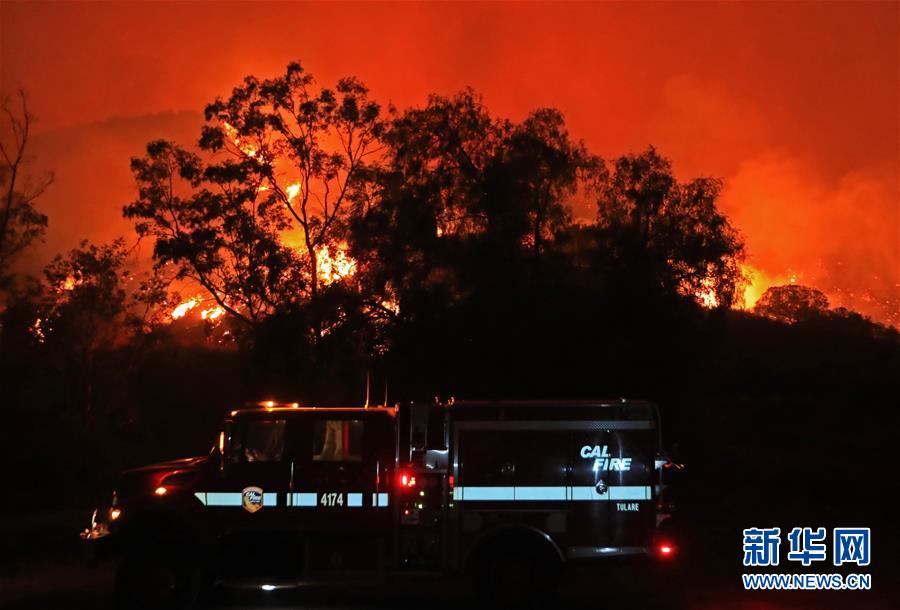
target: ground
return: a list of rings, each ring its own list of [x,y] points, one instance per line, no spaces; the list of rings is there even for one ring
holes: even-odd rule
[[[634,578],[632,572],[611,568],[598,577],[597,572],[582,570],[571,576],[562,590],[563,602],[556,607],[612,608],[712,610],[720,608],[743,610],[788,610],[860,608],[876,609],[893,607],[889,590],[879,585],[878,574],[873,576],[873,592],[746,592],[741,589],[739,576],[731,570],[721,570],[722,563],[693,559],[672,579],[678,586],[677,591],[667,585],[657,590],[654,584]],[[96,610],[113,609],[111,593],[116,564],[107,563],[91,567],[81,557],[77,538],[78,526],[89,519],[88,511],[71,511],[64,513],[36,513],[26,517],[0,519],[0,536],[3,554],[0,563],[0,607],[21,610],[43,610],[89,608]],[[345,591],[281,592],[237,595],[219,592],[206,606],[211,610],[231,610],[255,608],[313,609],[442,608],[471,607],[471,600],[452,587],[440,586],[417,587],[403,585],[400,591],[380,589],[349,594]]]

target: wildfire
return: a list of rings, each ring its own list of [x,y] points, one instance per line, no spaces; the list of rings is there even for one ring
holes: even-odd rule
[[[75,287],[81,284],[83,280],[76,279],[73,275],[68,275],[59,288],[64,291],[71,291],[75,289]]]
[[[334,283],[344,278],[353,276],[357,270],[357,261],[348,255],[347,251],[349,247],[346,242],[340,242],[335,249],[333,255],[328,245],[322,246],[317,252],[316,264],[317,268],[317,275],[320,281],[326,285]]]
[[[43,322],[42,318],[37,318],[34,322],[29,329],[29,331],[36,340],[40,343],[44,343],[46,336],[44,330],[42,326]]]
[[[181,303],[176,307],[175,307],[171,313],[171,317],[173,320],[182,318],[190,311],[199,305],[201,299],[195,297]]]
[[[395,315],[399,315],[400,311],[399,301],[398,303],[394,298],[390,298],[381,301],[380,306]]]
[[[249,157],[254,158],[259,150],[255,146],[245,143],[239,136],[236,128],[226,122],[223,122],[223,127],[227,136],[228,136],[235,147]]]
[[[293,201],[299,193],[301,189],[301,184],[298,182],[289,185],[285,188],[285,192],[287,195],[289,203]]]
[[[701,283],[701,287],[694,295],[695,298],[700,305],[705,308],[712,309],[718,307],[719,302],[715,292],[715,287],[712,278],[705,278]]]
[[[797,283],[799,276],[796,272],[784,276],[770,275],[748,264],[742,264],[741,271],[745,276],[749,278],[749,282],[744,290],[743,297],[743,309],[748,310],[752,309],[756,303],[769,287]]]
[[[751,310],[769,287],[797,283],[803,274],[793,273],[786,275],[770,275],[748,264],[742,264],[740,268],[742,273],[748,280],[741,297],[735,300],[734,308],[738,309]],[[712,278],[706,278],[701,283],[701,287],[692,294],[698,304],[705,308],[713,309],[719,306],[719,301],[715,293],[715,289]]]
[[[225,314],[225,309],[220,306],[215,306],[209,308],[203,309],[200,314],[202,319],[211,321],[219,318]]]

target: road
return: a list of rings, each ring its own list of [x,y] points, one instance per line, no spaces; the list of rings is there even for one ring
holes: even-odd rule
[[[728,562],[692,559],[681,562],[682,571],[673,579],[678,588],[665,586],[654,592],[659,581],[649,582],[627,571],[612,569],[577,573],[568,580],[555,607],[600,609],[609,608],[712,610],[727,608],[742,610],[873,609],[892,608],[891,573],[873,574],[873,591],[803,592],[747,592],[741,588],[739,576]],[[75,533],[88,516],[77,511],[71,514],[35,515],[24,521],[8,518],[0,519],[0,608],[15,610],[44,610],[89,608],[93,610],[111,610],[115,565],[107,564],[92,568],[83,561]],[[374,610],[380,608],[471,608],[473,599],[465,596],[452,585],[433,584],[428,587],[403,585],[397,590],[371,590],[350,594],[341,591],[263,592],[239,596],[221,592],[205,606],[210,610],[232,610],[258,608]]]
[[[649,610],[660,608],[683,608],[687,610],[714,610],[728,608],[739,610],[876,609],[893,607],[885,593],[879,593],[877,584],[872,592],[747,592],[740,589],[741,584],[699,579],[695,575],[686,579],[680,594],[665,592],[649,593],[646,584],[613,577],[602,580],[581,579],[564,587],[561,600],[553,606],[573,608],[632,608]],[[14,573],[0,574],[0,607],[11,610],[43,610],[89,608],[96,610],[112,609],[113,565],[87,568],[76,556],[69,555],[38,564],[23,565]],[[208,610],[231,610],[259,608],[274,609],[334,610],[343,609],[372,610],[384,608],[470,608],[470,599],[443,587],[433,587],[432,591],[411,591],[395,592],[380,590],[354,594],[343,592],[262,592],[238,596],[221,592],[205,606]]]

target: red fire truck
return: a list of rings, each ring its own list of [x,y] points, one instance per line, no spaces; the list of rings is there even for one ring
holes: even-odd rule
[[[484,593],[514,598],[548,593],[568,565],[616,558],[666,558],[675,555],[674,542],[663,535],[666,510],[658,412],[654,404],[638,401],[451,401],[369,408],[328,408],[266,402],[230,411],[210,455],[133,469],[123,474],[108,506],[98,509],[83,539],[97,555],[118,551],[125,555],[117,577],[120,599],[127,607],[167,607],[187,603],[208,585],[257,588],[263,591],[314,584],[379,582],[432,575],[469,577]]]

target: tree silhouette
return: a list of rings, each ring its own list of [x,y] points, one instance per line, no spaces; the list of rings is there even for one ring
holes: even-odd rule
[[[261,81],[249,76],[226,100],[220,99],[206,107],[206,120],[212,123],[204,128],[200,144],[206,151],[229,151],[249,172],[249,176],[240,175],[240,179],[258,181],[257,187],[267,193],[266,202],[285,207],[300,231],[312,299],[319,295],[318,258],[321,247],[330,246],[344,233],[350,202],[362,198],[365,190],[363,179],[368,160],[380,150],[378,140],[383,128],[380,105],[368,99],[368,89],[354,77],[339,80],[334,90],[314,87],[314,78],[297,63],[291,63],[282,77]],[[230,175],[230,161],[217,165],[217,170]]]
[[[138,200],[125,207],[125,216],[135,220],[138,234],[155,238],[154,258],[160,271],[174,264],[176,279],[190,278],[200,284],[231,315],[253,327],[271,314],[287,312],[316,299],[321,291],[320,259],[329,247],[332,253],[346,232],[347,217],[366,195],[363,180],[368,161],[378,150],[378,138],[382,129],[379,105],[368,99],[366,87],[353,78],[340,79],[335,89],[315,88],[313,78],[297,63],[291,63],[282,77],[262,81],[250,76],[226,100],[218,99],[206,108],[206,122],[199,142],[204,158],[170,142],[151,142],[144,158],[132,160],[132,169],[140,188]],[[314,319],[317,335],[322,322]]]
[[[277,310],[291,307],[305,292],[307,281],[303,274],[303,261],[296,251],[282,243],[280,235],[291,226],[287,211],[268,194],[261,196],[259,191],[260,181],[247,160],[236,162],[227,160],[219,165],[206,166],[200,157],[170,142],[158,141],[149,143],[145,157],[132,160],[132,169],[139,187],[138,199],[124,208],[124,215],[135,220],[135,228],[140,237],[153,237],[155,267],[160,274],[172,280],[192,280],[204,288],[219,305],[238,320],[252,326]]]
[[[825,294],[817,289],[801,285],[791,284],[787,285],[777,286],[768,288],[754,306],[754,313],[776,320],[788,323],[795,323],[819,316],[828,311],[829,302]]]
[[[538,109],[519,124],[492,117],[476,94],[469,89],[453,97],[430,96],[427,106],[408,110],[391,122],[384,136],[386,164],[377,175],[377,204],[366,209],[354,227],[355,252],[377,276],[373,291],[389,284],[400,297],[400,314],[434,306],[433,301],[456,302],[472,291],[505,287],[500,275],[514,282],[516,269],[525,258],[546,254],[547,244],[570,226],[572,200],[582,185],[597,182],[603,171],[601,160],[590,154],[583,143],[570,139],[560,112],[550,109]]]
[[[72,399],[82,408],[85,415],[90,417],[94,406],[95,362],[96,354],[125,344],[128,339],[128,295],[125,284],[130,272],[125,268],[126,252],[122,239],[106,245],[96,245],[83,242],[65,256],[58,255],[44,270],[44,289],[40,304],[40,316],[32,326],[32,332],[40,343],[44,343],[50,357],[61,359],[60,367],[73,377]]]
[[[651,147],[642,154],[622,156],[615,161],[598,203],[597,225],[601,228],[603,246],[614,256],[622,270],[670,293],[679,292],[693,296],[710,290],[719,306],[729,307],[734,303],[743,278],[739,265],[744,256],[743,243],[738,232],[715,206],[723,185],[719,179],[699,178],[686,183],[679,183],[673,174],[670,162]]]
[[[18,99],[18,108],[14,108],[10,101],[4,100],[2,104],[3,126],[0,136],[0,183],[2,187],[2,200],[0,204],[0,289],[9,282],[9,270],[14,258],[32,243],[43,236],[48,222],[47,216],[37,210],[34,204],[52,182],[52,174],[33,180],[23,174],[28,160],[26,154],[33,117],[28,111],[26,93],[20,89]]]

